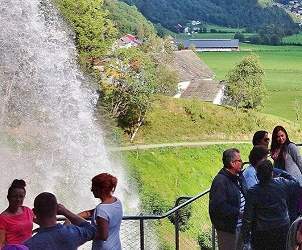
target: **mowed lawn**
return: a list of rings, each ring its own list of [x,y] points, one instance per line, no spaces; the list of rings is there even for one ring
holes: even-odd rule
[[[199,56],[212,68],[216,75],[216,78],[221,80],[226,78],[227,73],[245,56],[253,53],[258,55],[265,72],[265,83],[269,92],[265,104],[263,112],[283,117],[292,120],[296,120],[296,107],[300,105],[300,109],[302,109],[302,47],[298,46],[273,46],[257,45],[241,44],[240,48],[241,52],[207,52],[199,53]]]

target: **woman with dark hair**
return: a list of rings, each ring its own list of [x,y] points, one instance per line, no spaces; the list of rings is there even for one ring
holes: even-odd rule
[[[113,195],[116,188],[117,182],[117,178],[107,173],[102,173],[92,178],[92,185],[91,190],[95,198],[98,198],[102,201],[94,209],[82,212],[79,215],[84,218],[87,219],[91,217],[91,223],[95,226],[97,230],[95,239],[93,241],[92,250],[121,250],[121,245],[119,233],[123,214],[122,205],[121,201]]]
[[[251,237],[252,249],[257,250],[285,250],[287,234],[290,224],[290,220],[288,212],[287,201],[292,193],[299,191],[299,184],[295,179],[290,180],[281,177],[273,178],[273,164],[268,160],[264,160],[257,165],[257,175],[259,183],[248,190],[243,218],[243,226],[242,230],[245,243],[249,242],[250,231],[251,233]]]
[[[32,236],[33,220],[33,213],[31,209],[22,205],[26,194],[25,188],[26,184],[24,180],[15,179],[12,183],[8,190],[7,198],[9,203],[9,207],[0,214],[0,247],[3,247],[3,249],[19,245],[23,242],[28,239]]]
[[[269,143],[270,139],[268,136],[268,132],[266,131],[261,130],[256,132],[255,133],[252,140],[253,146],[263,145],[264,146],[268,148]]]
[[[276,126],[273,131],[272,135],[271,152],[271,156],[274,161],[274,166],[281,169],[286,171],[295,178],[302,184],[301,180],[302,176],[302,159],[299,150],[295,144],[291,142],[285,129],[281,126]]]

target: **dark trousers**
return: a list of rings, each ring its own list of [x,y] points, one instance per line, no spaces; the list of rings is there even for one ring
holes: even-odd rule
[[[289,225],[280,228],[274,229],[272,229],[268,231],[258,231],[252,232],[252,244],[253,250],[285,250],[286,248],[287,232],[288,234]]]

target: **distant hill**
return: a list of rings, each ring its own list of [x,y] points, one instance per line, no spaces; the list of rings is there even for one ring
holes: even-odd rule
[[[285,30],[289,30],[293,31],[297,28],[292,19],[284,10],[276,6],[266,5],[267,0],[214,0],[132,0],[121,0],[131,5],[136,5],[139,10],[151,21],[154,23],[159,23],[165,27],[175,31],[177,24],[183,25],[192,20],[198,20],[213,24],[232,27],[245,27],[251,31],[256,31],[263,26],[272,25],[278,26]]]
[[[118,30],[120,36],[124,35],[128,33],[136,35],[140,38],[148,37],[151,35],[155,35],[156,31],[152,23],[146,19],[138,9],[134,6],[130,6],[126,3],[115,0],[105,0],[103,7],[107,10],[109,14],[108,16],[115,25]]]

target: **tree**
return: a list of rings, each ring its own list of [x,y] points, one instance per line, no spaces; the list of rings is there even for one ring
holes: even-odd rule
[[[117,120],[119,126],[123,128],[128,134],[131,141],[133,141],[135,135],[141,125],[143,124],[145,115],[151,106],[152,100],[152,94],[154,94],[156,90],[155,73],[155,66],[148,56],[137,48],[130,48],[117,50],[110,61],[105,67],[106,78],[101,83],[100,89],[101,95],[100,97],[106,110]]]
[[[234,39],[238,39],[241,43],[242,42],[245,40],[244,34],[239,32],[236,32],[234,36]]]
[[[261,66],[260,66],[258,57],[254,55],[250,55],[243,58],[228,74],[225,89],[226,98],[229,103],[237,108],[245,108],[254,109],[262,106],[266,93],[266,89],[263,82],[264,78],[264,72]]]
[[[117,35],[117,31],[112,22],[109,20],[108,15],[103,9],[103,0],[56,0],[56,2],[64,16],[69,22],[75,31],[76,39],[76,44],[79,51],[81,63],[87,66],[92,66],[94,60],[105,55],[106,55]]]
[[[132,142],[139,128],[143,125],[146,113],[151,108],[154,94],[166,94],[170,95],[175,94],[177,87],[177,79],[176,74],[165,65],[173,59],[171,43],[168,39],[162,39],[150,36],[143,45],[126,49],[119,49],[113,52],[109,61],[105,65],[105,70],[103,79],[100,86],[100,101],[107,112],[117,121],[118,125],[128,134]]]

